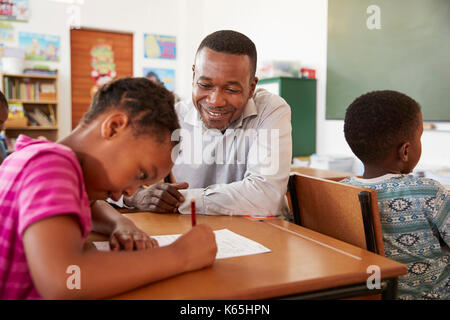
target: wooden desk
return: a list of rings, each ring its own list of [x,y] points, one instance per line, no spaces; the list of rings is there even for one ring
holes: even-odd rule
[[[225,228],[258,242],[270,249],[270,253],[216,260],[212,267],[180,275],[148,285],[115,297],[115,299],[262,299],[294,296],[296,298],[311,298],[310,293],[325,293],[319,297],[327,297],[326,292],[344,287],[347,291],[342,297],[361,295],[361,291],[356,292],[352,288],[365,288],[369,275],[366,271],[368,266],[375,265],[380,266],[382,279],[390,279],[406,273],[406,267],[399,263],[345,243],[279,219],[273,219],[261,221],[252,221],[243,217],[213,216],[197,215],[198,223],[207,223],[215,230]],[[136,213],[127,215],[138,226],[151,235],[183,233],[191,228],[190,215],[170,214]],[[90,235],[88,241],[105,239],[96,235]]]
[[[356,176],[355,174],[351,173],[327,170],[319,169],[304,167],[300,167],[298,168],[291,168],[290,171],[293,172],[297,172],[306,175],[325,179],[336,180],[340,180],[346,177],[351,176]]]

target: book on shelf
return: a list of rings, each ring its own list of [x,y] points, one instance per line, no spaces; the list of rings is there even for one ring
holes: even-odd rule
[[[25,112],[25,116],[27,117],[29,125],[32,126],[39,126],[39,123],[27,112]]]
[[[12,119],[23,118],[25,117],[24,113],[24,109],[22,103],[19,103],[15,102],[13,103],[9,103],[9,110],[8,119]]]
[[[33,68],[34,69],[27,68],[28,69],[24,69],[24,74],[37,75],[56,75],[58,71],[54,70],[41,69]]]
[[[41,83],[40,88],[40,98],[43,100],[52,100],[56,99],[56,87],[54,83]]]
[[[52,100],[56,100],[56,84],[52,83],[37,81],[22,80],[18,78],[6,76],[4,78],[4,91],[7,99],[27,100],[31,101]]]
[[[38,123],[38,126],[49,127],[54,126],[55,124],[47,115],[38,108],[35,108],[33,111],[29,112],[27,112],[28,117],[34,120],[35,123]]]
[[[56,116],[55,111],[52,105],[48,105],[48,109],[49,113],[48,117],[50,121],[51,121],[54,126],[58,125],[57,124],[57,120]]]
[[[6,128],[11,127],[26,127],[27,125],[27,117],[25,116],[25,112],[22,104],[20,103],[9,103],[9,109],[8,118],[5,122],[5,126]]]

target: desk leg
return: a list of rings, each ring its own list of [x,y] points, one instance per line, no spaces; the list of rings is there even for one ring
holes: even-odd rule
[[[398,283],[398,279],[396,278],[391,278],[393,279],[389,279],[385,280],[387,286],[385,290],[383,291],[382,295],[382,299],[385,300],[395,300],[397,297]]]

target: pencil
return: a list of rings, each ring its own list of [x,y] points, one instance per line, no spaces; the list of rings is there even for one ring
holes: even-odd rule
[[[196,213],[195,200],[191,200],[191,219],[192,227],[196,226]]]

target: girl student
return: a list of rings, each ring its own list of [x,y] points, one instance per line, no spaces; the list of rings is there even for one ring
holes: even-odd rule
[[[173,164],[171,157],[171,133],[179,127],[173,104],[173,96],[169,91],[145,78],[122,78],[104,85],[94,96],[90,109],[84,116],[78,127],[68,136],[57,143],[20,136],[16,143],[16,151],[7,158],[0,167],[0,267],[0,299],[70,299],[74,298],[91,299],[108,297],[159,280],[181,273],[209,266],[213,263],[217,249],[213,232],[207,225],[197,225],[170,246],[158,247],[155,241],[147,238],[129,219],[123,217],[103,201],[108,198],[117,199],[122,195],[132,195],[140,185],[155,183],[167,175]],[[84,248],[84,242],[91,229],[111,234],[111,246],[117,249],[119,245],[128,249],[141,249],[136,251],[102,252]],[[67,286],[69,271],[74,265],[79,270],[80,287]]]

